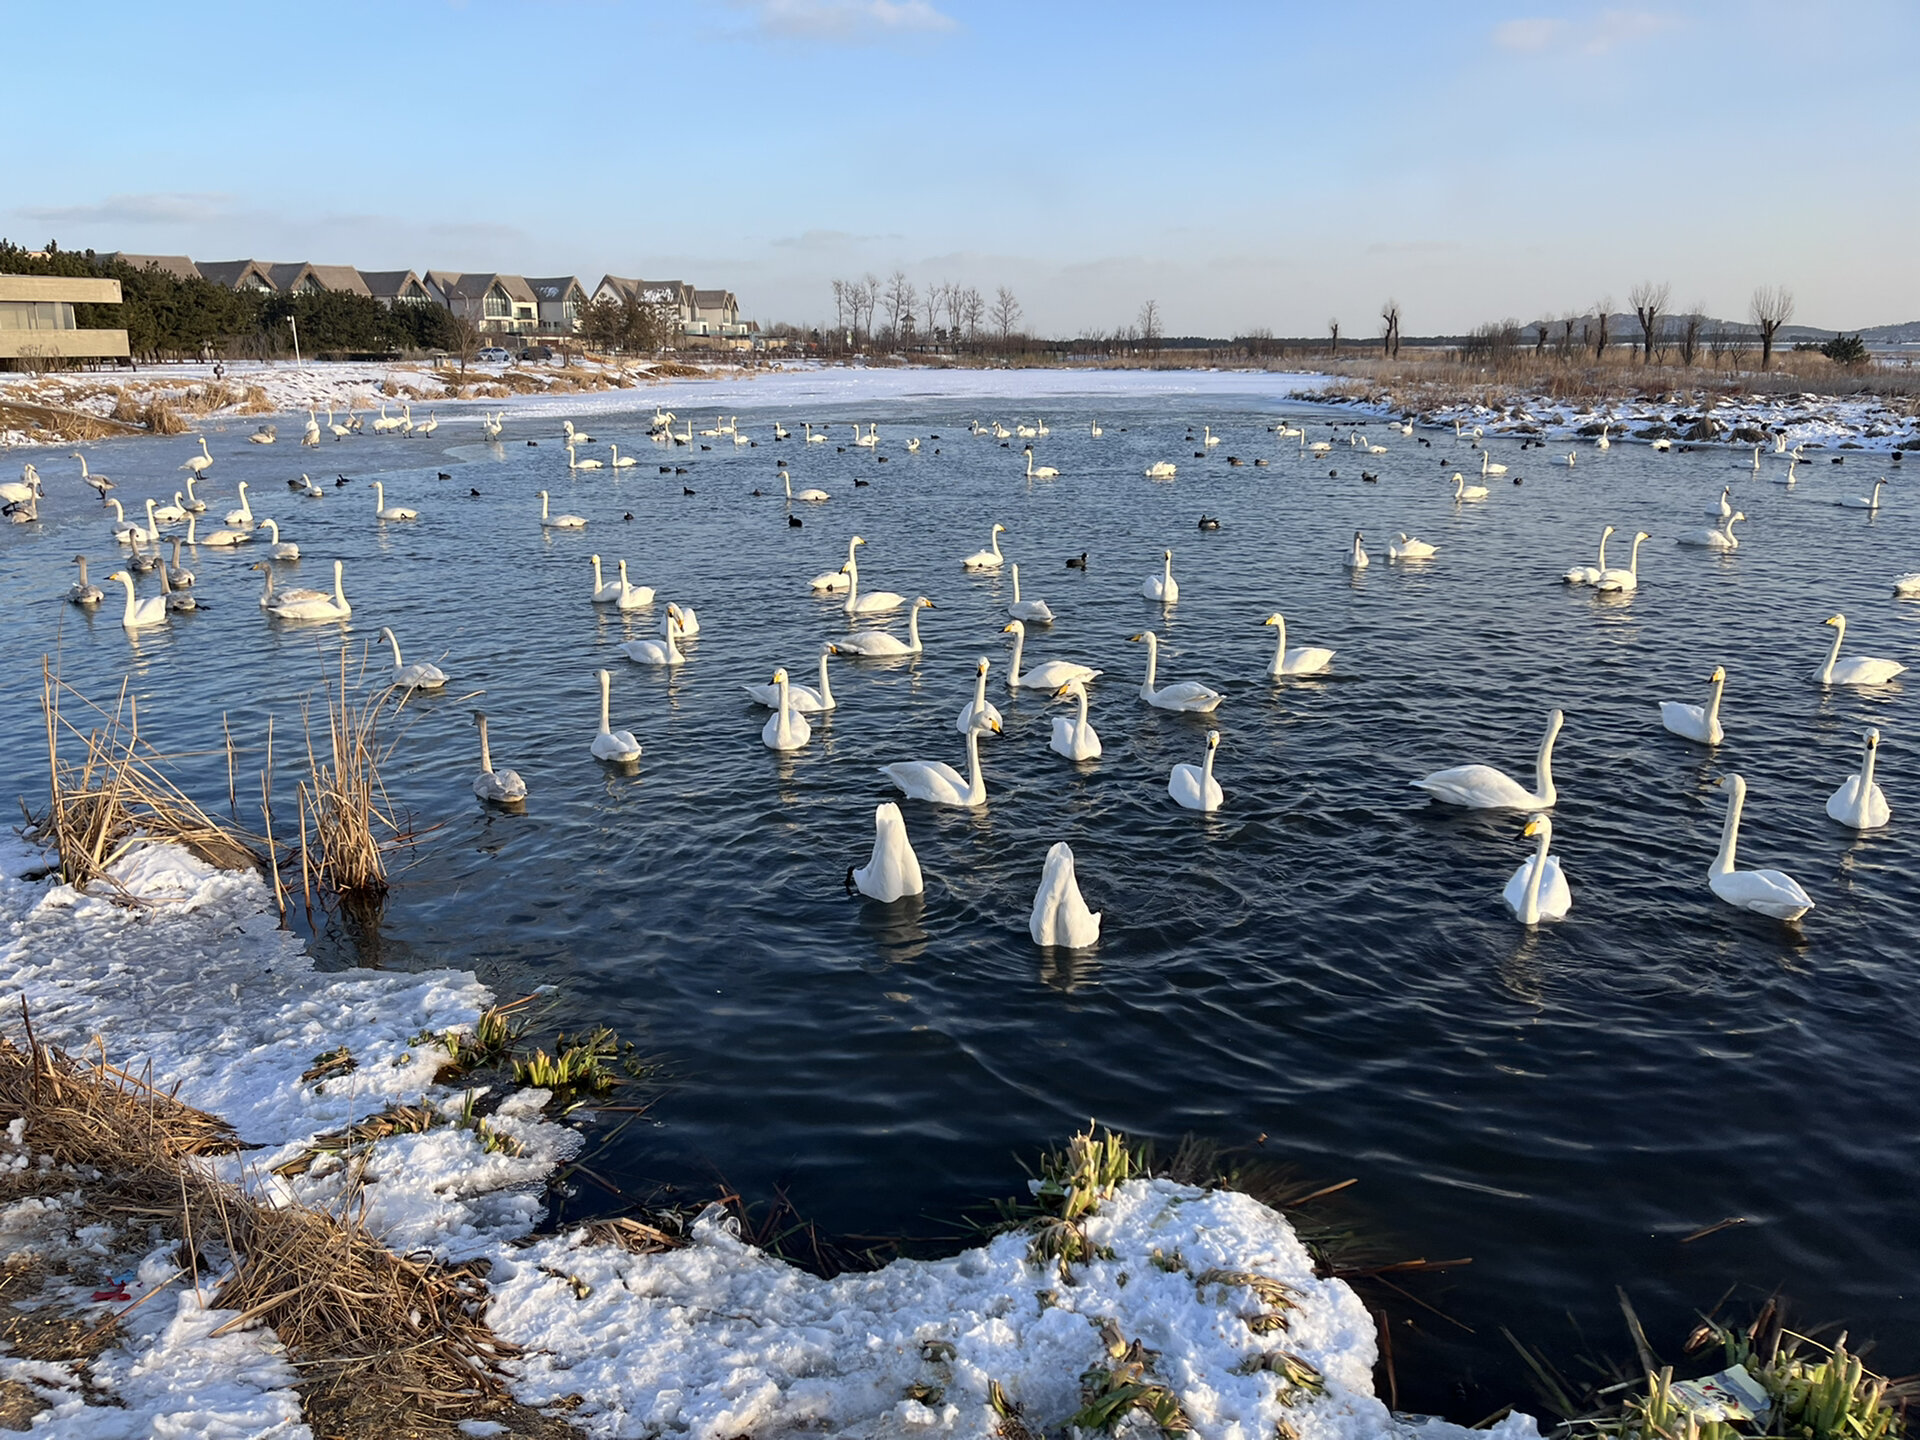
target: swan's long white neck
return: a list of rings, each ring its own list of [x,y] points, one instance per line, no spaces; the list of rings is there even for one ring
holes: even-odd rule
[[[133,584],[130,577],[122,573],[118,577],[124,585],[126,592],[126,601],[124,617],[129,627],[135,619],[135,593]]]
[[[790,479],[788,472],[783,469],[781,472],[783,477],[783,484],[786,497],[788,501],[792,501],[792,495]],[[851,562],[851,548],[850,546],[849,562]]]
[[[541,496],[542,502],[542,509],[541,518],[544,523],[549,517],[549,498],[544,491]]]
[[[1874,774],[1877,758],[1877,745],[1868,740],[1863,746],[1864,750],[1860,780],[1859,790],[1863,803],[1871,796],[1874,783]]]
[[[347,604],[343,591],[343,562],[336,560],[334,564],[334,597],[337,604],[344,608]]]
[[[1171,574],[1171,555],[1166,553],[1163,557],[1163,588],[1170,588],[1172,579]]]
[[[986,702],[987,666],[977,667],[976,690],[973,705],[976,716],[984,710]]]
[[[1078,733],[1084,733],[1088,725],[1088,714],[1089,698],[1083,683],[1078,689],[1079,710],[1077,724]]]
[[[1541,797],[1540,803],[1544,806],[1553,806],[1558,795],[1552,776],[1551,765],[1552,750],[1562,722],[1557,716],[1550,721],[1537,754],[1536,765],[1536,788]]]
[[[1013,653],[1009,670],[1008,684],[1010,689],[1018,689],[1024,638],[1024,627],[1019,627],[1012,630],[1015,636]]]
[[[1157,635],[1150,631],[1145,633],[1145,642],[1147,646],[1147,662],[1144,689],[1150,691],[1155,688],[1157,661]]]
[[[915,651],[919,651],[922,647],[918,629],[918,617],[921,608],[917,603],[911,608],[909,618],[910,648]]]
[[[1636,534],[1630,554],[1629,573],[1637,579],[1637,559],[1639,548],[1643,542],[1644,536],[1640,534]]]
[[[793,713],[791,708],[789,679],[783,670],[776,683],[779,697],[778,713],[780,733],[784,736],[793,726]]]
[[[1823,681],[1830,681],[1839,656],[1845,633],[1845,624],[1844,617],[1838,617],[1834,625],[1835,635],[1827,660],[1819,673],[1819,678]]]
[[[858,571],[857,564],[850,555],[846,568],[849,579],[848,597],[843,606],[844,612],[850,614],[855,613],[858,590]]]
[[[389,640],[392,651],[395,669],[400,670],[404,664],[401,651],[397,641],[397,637],[389,628],[386,633]]]
[[[1020,592],[1019,573],[1017,564],[1011,568],[1013,591],[1013,603],[1017,605],[1020,601]]]
[[[1274,667],[1277,671],[1283,665],[1286,648],[1286,631],[1284,619],[1280,618],[1274,622],[1276,631],[1276,648],[1274,662]]]
[[[978,747],[981,727],[974,725],[969,728],[967,736],[967,749],[969,782],[968,805],[976,806],[984,802],[986,792],[983,774],[981,770]]]
[[[830,653],[823,649],[819,661],[819,688],[823,707],[831,707],[833,703],[830,688],[828,659]],[[982,677],[982,690],[984,687],[984,677]]]
[[[990,542],[992,552],[997,559],[1004,559],[998,541],[999,531],[996,529],[990,533]]]
[[[593,588],[596,598],[603,587],[601,564],[601,558],[597,555],[591,555],[590,560],[593,571]]]
[[[269,518],[264,520],[260,523],[269,530],[271,544],[279,544],[279,533],[276,520]]]
[[[1603,572],[1607,568],[1606,561],[1606,549],[1610,533],[1603,531],[1599,544],[1599,550],[1597,568]]]
[[[108,503],[114,508],[116,516],[116,523],[124,524],[125,519],[123,506],[121,502],[116,498],[109,497]]]
[[[1540,823],[1540,831],[1537,843],[1532,870],[1525,890],[1520,918],[1523,923],[1529,925],[1537,924],[1540,918],[1540,898],[1551,837],[1551,823],[1543,819]]]
[[[493,769],[491,764],[486,721],[484,717],[479,717],[477,723],[481,752],[482,771],[491,774]]]
[[[1723,525],[1723,532],[1730,542],[1733,540],[1733,527],[1739,517],[1738,513],[1727,517]]]
[[[1709,732],[1718,720],[1726,677],[1722,676],[1713,681],[1713,692],[1705,714],[1705,718]]]
[[[1203,761],[1201,784],[1201,800],[1205,803],[1212,785],[1214,759],[1217,752],[1217,746],[1209,742]]]
[[[1733,873],[1735,866],[1739,827],[1744,801],[1745,788],[1743,780],[1737,775],[1728,778],[1729,794],[1728,809],[1724,820],[1720,847],[1710,873],[1716,875]]]

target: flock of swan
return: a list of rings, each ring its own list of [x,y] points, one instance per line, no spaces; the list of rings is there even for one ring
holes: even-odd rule
[[[215,463],[203,438],[170,505],[146,499],[143,518],[128,519],[111,481],[81,465],[81,478],[112,510],[109,535],[128,551],[127,563],[106,577],[124,588],[123,628],[131,632],[167,624],[168,615],[197,607],[180,547],[255,548],[265,585],[258,606],[273,621],[342,620],[352,613],[337,559],[331,591],[276,587],[273,564],[300,557],[272,517],[255,517],[243,481],[219,528],[196,532],[207,507],[193,487]],[[837,596],[847,624],[906,618],[905,637],[872,625],[821,641],[815,686],[797,682],[784,667],[742,688],[751,702],[771,712],[759,731],[767,749],[790,753],[813,743],[815,721],[836,709],[830,661],[891,660],[924,653],[919,617],[934,601],[861,586],[859,552],[868,541],[854,533],[842,564],[807,581],[814,594]],[[1506,907],[1524,926],[1556,921],[1571,913],[1572,891],[1553,845],[1552,751],[1565,719],[1557,707],[1548,716],[1530,787],[1489,764],[1465,763],[1410,782],[1439,803],[1470,809],[1522,811],[1532,849],[1501,892]],[[1100,757],[1104,748],[1090,718],[1090,690],[1104,672],[1071,659],[1028,660],[1028,626],[1051,627],[1056,617],[1044,600],[1021,592],[1018,567],[1000,545],[1008,527],[995,522],[983,548],[956,557],[963,575],[1011,574],[1013,592],[1001,633],[1012,637],[1005,682],[1009,692],[1036,691],[1073,708],[1051,719],[1048,749],[1076,764]],[[903,797],[936,806],[978,808],[988,801],[979,748],[984,736],[1005,734],[1003,717],[988,697],[989,658],[975,664],[973,692],[954,717],[964,745],[965,771],[938,759],[884,764],[879,771]],[[1778,869],[1739,869],[1737,848],[1747,786],[1729,773],[1722,835],[1707,877],[1711,893],[1731,906],[1792,922],[1814,907],[1803,887]],[[1051,846],[1030,917],[1030,933],[1038,944],[1080,948],[1097,942],[1101,920],[1079,893],[1071,849],[1063,842]],[[872,856],[848,872],[849,887],[884,903],[921,893],[925,881],[898,804],[876,806]],[[1860,832],[1890,824],[1891,809],[1875,774],[1879,732],[1867,729],[1859,765],[1826,803],[1829,817]],[[1226,697],[1197,679],[1160,680],[1159,635],[1148,627],[1128,637],[1145,647],[1139,701],[1160,710],[1211,716]],[[1173,765],[1165,787],[1174,804],[1200,813],[1221,810],[1227,796],[1214,771],[1221,733],[1209,727],[1198,762]],[[680,642],[700,632],[692,606],[667,603],[656,635],[628,641],[618,651],[633,664],[671,669],[689,662]],[[1811,678],[1823,686],[1881,686],[1906,670],[1897,660],[1841,655],[1847,621],[1835,613],[1831,648]],[[1714,668],[1707,703],[1661,702],[1665,730],[1708,747],[1722,743],[1726,670]],[[1609,524],[1601,533],[1595,564],[1570,567],[1563,581],[1620,596],[1638,589],[1640,548],[1652,535],[1636,530],[1627,566],[1608,565]],[[1264,675],[1275,680],[1326,675],[1337,652],[1319,645],[1289,646],[1285,616],[1276,611],[1261,622],[1277,632]],[[493,763],[485,712],[474,711],[481,761],[471,789],[485,803],[514,806],[528,797],[523,777]],[[632,732],[611,728],[611,671],[599,668],[600,722],[587,747],[595,760],[636,766],[643,748]],[[589,603],[625,613],[654,606],[655,588],[631,583],[624,558],[611,581],[594,553]],[[1680,544],[1728,552],[1739,547],[1732,526],[1745,519],[1728,486],[1707,512],[1718,524],[1677,536]],[[406,663],[394,630],[379,631],[392,652],[391,686],[402,692],[442,689],[449,678],[437,665]],[[1183,595],[1168,547],[1137,589],[1169,613]],[[29,463],[20,483],[0,486],[11,515],[41,499],[40,477]],[[403,525],[420,519],[418,509],[387,502],[384,483],[374,480],[373,523]],[[1399,531],[1387,551],[1391,561],[1429,561],[1439,548]],[[538,523],[546,531],[584,531],[586,517],[553,511],[542,489]],[[104,601],[82,554],[68,600],[87,607]],[[373,430],[430,435],[436,422],[387,415],[384,406]],[[568,471],[601,468],[577,452],[592,439],[566,422]],[[1046,425],[984,428],[975,421],[971,434],[1007,438],[1046,435]],[[1486,501],[1489,488],[1451,476],[1455,504]],[[1300,438],[1303,454],[1331,450],[1283,419],[1274,431]],[[782,461],[780,473],[789,502],[826,502],[824,490],[794,491]],[[691,443],[671,429],[675,416],[656,411],[653,439]],[[158,572],[162,593],[140,598],[132,575]],[[1344,562],[1356,571],[1371,563],[1357,531]],[[753,443],[723,419],[701,434]],[[877,426],[854,426],[853,445],[877,448]],[[1865,497],[1840,503],[1878,511],[1883,480]],[[1918,573],[1897,579],[1895,594],[1920,595]],[[1052,478],[1058,469],[1035,466],[1027,445],[1026,478]],[[304,475],[288,487],[298,494],[324,494]],[[803,443],[824,443],[827,429],[808,423]],[[491,413],[481,421],[490,439],[498,439],[501,419]],[[1507,471],[1482,450],[1482,477]],[[1168,479],[1173,462],[1157,462],[1146,475]],[[340,440],[360,425],[336,426],[329,411],[328,425]],[[317,443],[318,421],[310,410],[307,443]],[[1386,453],[1354,432],[1350,445]],[[1203,452],[1221,442],[1203,425]],[[634,466],[613,447],[614,469]],[[249,439],[273,444],[267,426]],[[164,533],[184,521],[185,537]]]

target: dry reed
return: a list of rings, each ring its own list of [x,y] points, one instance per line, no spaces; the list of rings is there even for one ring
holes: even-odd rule
[[[140,420],[151,433],[161,435],[174,435],[186,433],[191,427],[188,422],[170,402],[158,399],[150,399],[140,409]]]
[[[380,776],[381,766],[392,753],[392,746],[382,748],[378,731],[380,714],[391,692],[384,689],[354,699],[348,685],[347,650],[342,646],[337,691],[332,679],[324,683],[328,740],[324,756],[316,751],[310,713],[303,710],[310,774],[299,785],[301,868],[310,893],[312,883],[341,896],[378,897],[387,891],[386,849],[409,838],[395,819]]]

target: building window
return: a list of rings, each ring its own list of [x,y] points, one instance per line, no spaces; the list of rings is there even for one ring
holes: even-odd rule
[[[19,331],[60,330],[72,330],[77,328],[72,304],[65,302],[0,302],[0,330]]]
[[[512,306],[505,294],[497,289],[490,289],[485,295],[483,309],[484,317],[491,319],[499,319],[510,318],[512,314]]]

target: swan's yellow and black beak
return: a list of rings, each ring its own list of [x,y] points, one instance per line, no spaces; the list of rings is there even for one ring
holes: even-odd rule
[[[1727,677],[1727,673],[1724,668],[1717,666],[1714,672],[1712,672],[1708,678],[1712,683],[1724,682]]]
[[[1015,627],[1018,622],[1010,622],[1004,626],[1002,633],[1012,633]]]
[[[1128,637],[1129,642],[1141,642],[1144,638],[1144,633],[1136,633]]]
[[[1541,821],[1536,818],[1528,821],[1522,832],[1523,837],[1531,837],[1537,835],[1541,828]]]
[[[1834,626],[1842,622],[1843,616],[1836,614],[1821,622],[1827,626]]]
[[[997,734],[1003,733],[1003,727],[1001,721],[996,718],[989,717],[987,722],[990,729]]]

